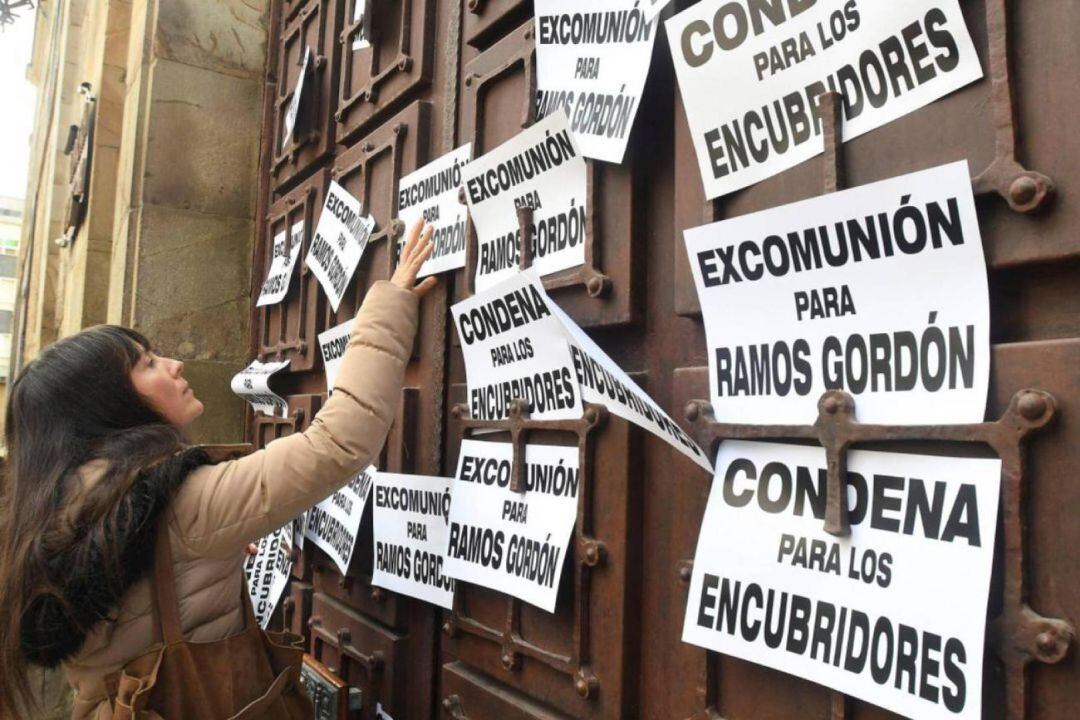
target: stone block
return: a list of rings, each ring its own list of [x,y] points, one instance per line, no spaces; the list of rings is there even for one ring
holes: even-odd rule
[[[267,30],[264,19],[267,15],[268,0],[159,0],[153,50],[155,57],[171,60],[229,75],[257,79],[262,78]]]
[[[252,79],[239,78],[167,60],[156,60],[150,68],[147,134],[143,172],[143,201],[148,204],[165,205],[207,213],[251,218],[254,214],[260,133],[251,131],[260,125],[262,83]]]
[[[250,264],[253,223],[248,220],[187,211],[162,206],[144,205],[138,215],[138,247],[135,273],[132,324],[166,351],[184,359],[241,362],[247,360],[250,299]]]

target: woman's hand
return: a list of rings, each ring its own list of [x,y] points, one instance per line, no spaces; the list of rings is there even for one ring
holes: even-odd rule
[[[419,219],[409,231],[407,240],[402,249],[398,264],[390,282],[405,290],[410,290],[419,297],[423,297],[438,281],[438,277],[432,276],[417,284],[416,277],[422,264],[428,259],[434,248],[432,237],[434,228],[430,225],[424,226],[424,219]]]

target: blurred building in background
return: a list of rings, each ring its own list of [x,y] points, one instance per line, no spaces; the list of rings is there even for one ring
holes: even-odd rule
[[[23,217],[23,200],[16,198],[0,197],[0,408],[6,400],[6,390],[9,377],[14,310],[16,291],[17,260]],[[4,417],[0,413],[0,437],[2,437]]]

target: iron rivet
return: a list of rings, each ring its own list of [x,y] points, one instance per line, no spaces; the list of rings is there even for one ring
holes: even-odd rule
[[[840,405],[838,400],[834,397],[828,397],[824,402],[823,407],[826,413],[831,414],[835,414],[839,409]]]
[[[1022,416],[1030,420],[1036,420],[1042,417],[1046,411],[1046,402],[1044,398],[1036,393],[1028,392],[1021,397],[1019,403],[1019,410]]]
[[[590,407],[591,408],[587,408],[584,414],[584,419],[590,424],[595,424],[599,419],[599,415],[598,411],[594,408]]]
[[[599,556],[598,550],[595,544],[591,544],[587,547],[585,555],[587,561],[590,565],[594,565],[598,562]]]
[[[461,405],[457,403],[451,410],[451,415],[456,419],[460,419],[463,413],[463,409]]]
[[[1036,638],[1036,645],[1039,652],[1046,655],[1050,655],[1054,653],[1056,649],[1056,643],[1053,635],[1049,632],[1041,632]]]
[[[602,293],[604,286],[603,280],[598,277],[592,277],[587,284],[587,290],[590,296],[597,297]]]
[[[691,568],[687,565],[683,565],[679,571],[680,579],[684,582],[688,582],[691,580],[692,574]]]
[[[686,419],[691,422],[696,422],[700,416],[700,405],[696,402],[688,402],[685,408],[684,413]]]
[[[1010,186],[1009,192],[1010,198],[1015,205],[1021,206],[1026,205],[1035,199],[1038,192],[1038,186],[1035,180],[1030,177],[1025,175],[1015,179]]]
[[[514,664],[514,660],[513,656],[509,653],[503,653],[501,657],[501,661],[504,667],[508,670],[513,669]]]
[[[451,636],[453,632],[453,625],[448,621],[441,626],[443,631],[445,635]]]
[[[588,686],[584,679],[578,678],[575,683],[575,687],[579,695],[583,697],[587,696],[588,692]]]
[[[473,81],[473,75],[469,75],[465,77],[464,82],[466,87],[472,87]]]
[[[453,704],[450,698],[445,698],[442,703],[443,709],[449,712],[452,708]]]

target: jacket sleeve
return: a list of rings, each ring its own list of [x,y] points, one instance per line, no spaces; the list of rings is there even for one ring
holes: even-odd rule
[[[193,554],[229,558],[248,544],[268,534],[340,488],[372,461],[382,446],[395,413],[418,322],[419,302],[415,294],[384,281],[372,286],[353,324],[351,337],[339,369],[333,393],[306,431],[273,441],[263,449],[239,459],[198,468],[184,481],[171,505],[170,519],[174,536]]]

